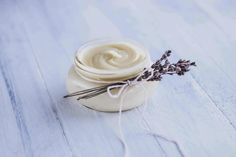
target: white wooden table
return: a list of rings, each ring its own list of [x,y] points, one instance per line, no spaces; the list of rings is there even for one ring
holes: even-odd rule
[[[68,70],[72,63],[75,50],[86,41],[97,38],[110,37],[123,37],[137,40],[149,49],[153,59],[157,58],[167,49],[173,50],[173,62],[179,58],[184,58],[195,60],[199,66],[183,77],[167,77],[160,83],[154,96],[149,103],[144,116],[140,115],[142,107],[126,112],[122,116],[122,124],[131,157],[235,157],[236,153],[236,63],[236,1],[232,0],[157,0],[123,0],[103,1],[87,0],[0,0],[0,157],[117,157],[122,157],[124,153],[122,145],[117,135],[117,114],[96,112],[62,98],[66,94],[65,85],[65,80]],[[143,128],[145,126],[170,140],[155,136],[149,135]]]

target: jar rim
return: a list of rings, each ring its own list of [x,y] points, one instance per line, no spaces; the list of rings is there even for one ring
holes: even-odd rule
[[[86,42],[76,51],[74,61],[75,72],[81,76],[81,72],[90,73],[88,74],[97,75],[102,75],[105,77],[111,77],[111,79],[113,75],[119,75],[117,74],[124,75],[124,76],[129,74],[131,70],[139,69],[141,70],[137,71],[137,74],[143,70],[143,69],[151,64],[151,61],[149,53],[147,49],[137,42],[129,39],[119,38],[108,38],[104,39],[97,39]],[[109,44],[111,44],[112,43],[126,43],[130,44],[135,47],[141,50],[145,55],[144,57],[145,57],[143,61],[134,65],[131,66],[123,69],[115,70],[98,69],[93,67],[84,65],[80,60],[79,58],[84,49],[90,46],[96,47],[97,46]],[[93,81],[93,78],[92,80],[89,81]]]

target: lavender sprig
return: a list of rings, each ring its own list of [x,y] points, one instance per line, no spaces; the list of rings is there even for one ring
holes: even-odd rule
[[[135,79],[138,81],[161,81],[163,75],[169,74],[167,75],[172,75],[176,74],[180,76],[185,74],[185,73],[189,71],[191,66],[196,66],[195,62],[191,62],[190,60],[184,60],[180,59],[177,63],[170,63],[168,59],[168,58],[171,54],[171,52],[172,51],[168,50],[161,56],[161,58],[151,65],[151,67],[147,69],[144,69],[143,73],[141,76],[137,76],[127,80],[124,80],[124,82],[113,83],[102,86],[84,90],[72,93],[65,96],[63,97],[65,98],[69,97],[78,96],[77,100],[84,99],[88,99],[97,96],[106,92],[108,87],[115,85],[123,85],[127,83],[129,82],[127,81],[134,81]],[[153,70],[153,74],[152,72]]]

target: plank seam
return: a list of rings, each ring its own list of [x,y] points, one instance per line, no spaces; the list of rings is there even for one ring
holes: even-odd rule
[[[196,79],[194,76],[194,75],[191,74],[192,79],[193,79],[200,88],[204,93],[210,101],[222,114],[226,119],[231,126],[232,126],[235,131],[236,131],[236,127],[230,119],[218,105],[214,100],[207,92]]]
[[[161,149],[165,154],[165,156],[168,156],[165,151],[163,147],[161,145],[161,143],[160,143],[158,138],[164,139],[163,140],[168,142],[174,144],[177,150],[181,157],[185,157],[185,155],[183,153],[182,149],[180,148],[178,143],[172,140],[170,140],[161,135],[161,134],[156,133],[154,134],[153,135],[154,139],[156,140]],[[144,116],[142,116],[142,118],[149,130],[151,130],[151,126],[150,125]],[[142,115],[142,112],[138,109],[137,109],[141,115]]]
[[[15,92],[12,84],[4,69],[2,64],[0,60],[0,70],[4,80],[7,90],[11,104],[12,109],[16,120],[16,122],[18,129],[20,132],[21,141],[24,149],[25,155],[27,157],[33,157],[33,153],[31,144],[31,140],[26,123],[25,124],[25,119],[23,113],[22,105],[20,101],[21,100],[17,100]]]
[[[32,50],[33,57],[35,61],[38,68],[38,72],[41,78],[43,84],[45,88],[50,101],[52,105],[51,108],[55,116],[56,120],[57,120],[62,131],[62,134],[69,149],[72,154],[72,156],[74,156],[73,153],[74,154],[69,141],[65,132],[64,125],[63,125],[60,117],[58,113],[57,104],[52,97],[50,93],[44,78],[42,74],[41,67],[40,69],[39,63],[34,52],[35,50],[32,46],[32,44],[24,27],[23,29],[26,35],[26,39],[30,44],[30,46]]]

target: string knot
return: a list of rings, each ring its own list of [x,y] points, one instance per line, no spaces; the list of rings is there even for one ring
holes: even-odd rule
[[[128,86],[132,86],[132,81],[128,80],[126,81]]]

